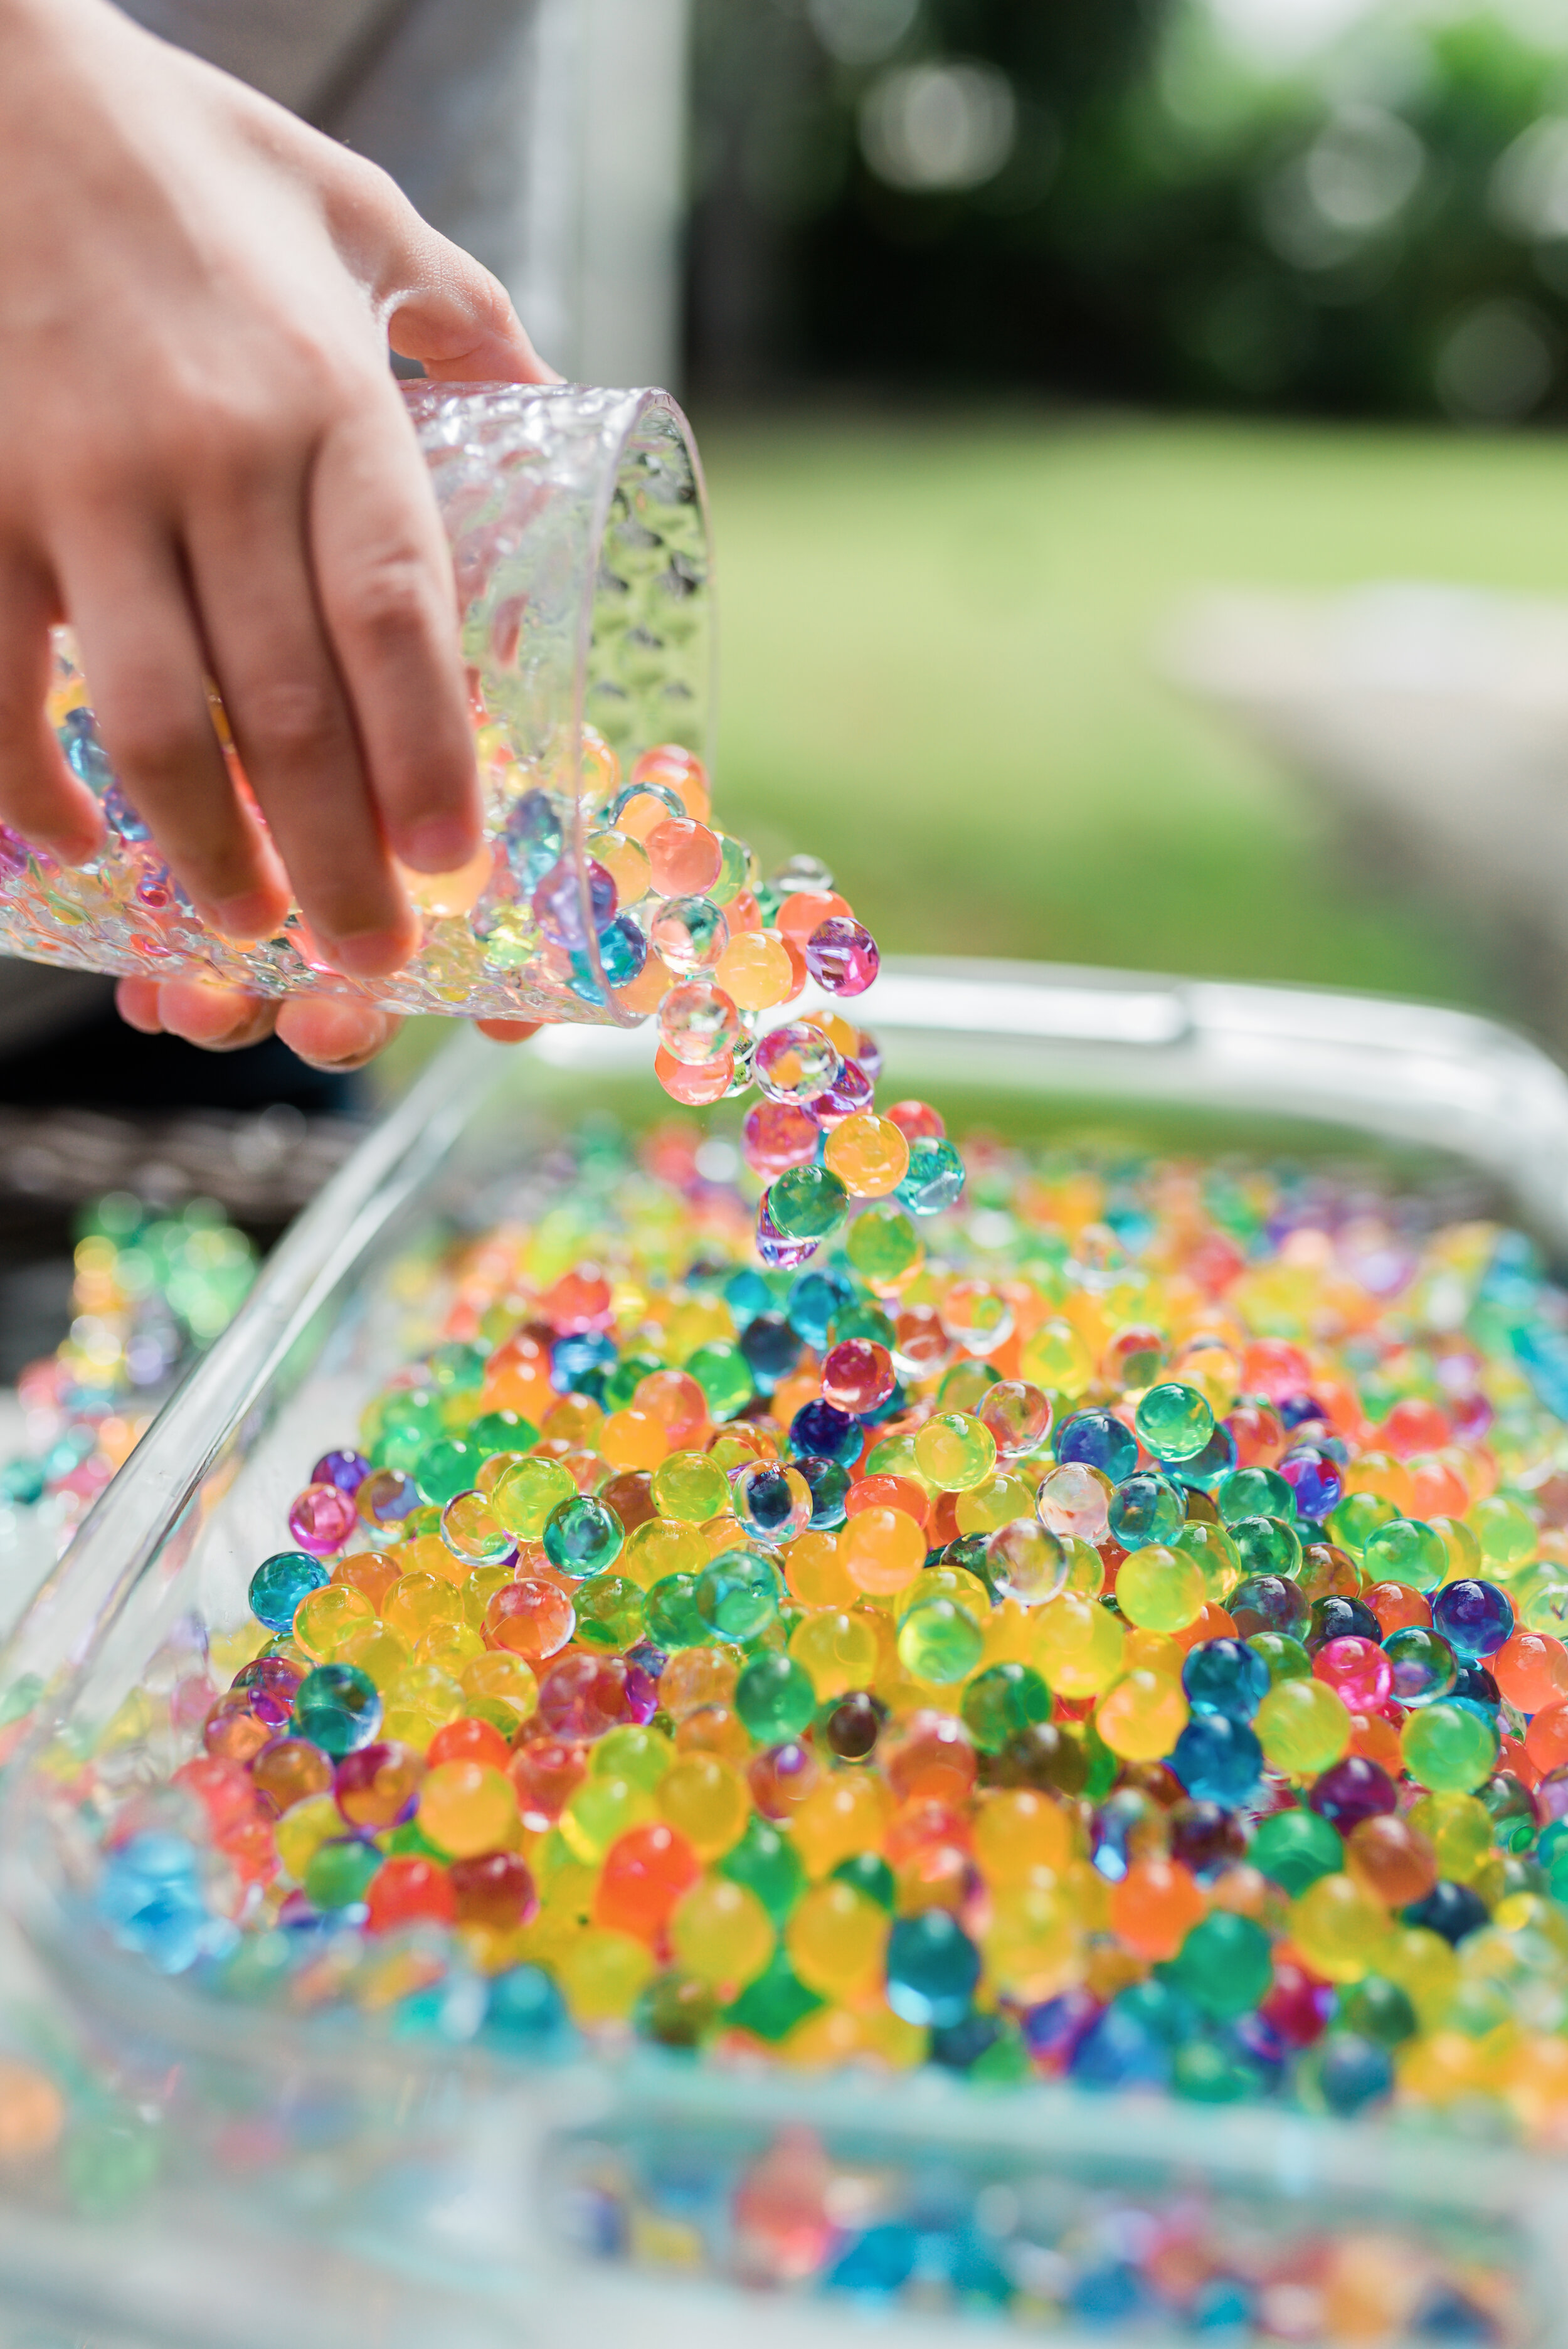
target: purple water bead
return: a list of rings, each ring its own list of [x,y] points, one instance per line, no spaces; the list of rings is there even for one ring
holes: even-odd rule
[[[372,1464],[365,1455],[353,1449],[336,1449],[319,1458],[311,1473],[310,1483],[329,1485],[346,1494],[356,1494],[360,1485],[371,1472]]]
[[[1337,1507],[1344,1493],[1344,1472],[1339,1463],[1325,1449],[1315,1444],[1302,1444],[1293,1448],[1278,1464],[1278,1473],[1293,1488],[1299,1517],[1319,1524]]]
[[[316,1557],[326,1557],[340,1548],[358,1522],[358,1514],[354,1496],[330,1483],[312,1483],[296,1497],[290,1509],[287,1521],[290,1534],[301,1549]]]
[[[14,880],[26,874],[28,868],[29,850],[26,842],[7,825],[0,824],[0,879]]]
[[[1307,1795],[1307,1805],[1344,1836],[1365,1819],[1395,1812],[1398,1806],[1398,1791],[1393,1780],[1380,1765],[1363,1755],[1350,1754],[1321,1774]]]
[[[547,940],[559,947],[582,949],[586,947],[587,934],[584,925],[583,885],[573,863],[562,857],[544,875],[532,892],[532,910]],[[590,857],[583,864],[589,914],[594,932],[602,931],[614,917],[617,901],[615,885],[607,869]]]
[[[1067,2071],[1079,2044],[1103,2011],[1100,2002],[1086,1990],[1075,1987],[1025,2010],[1019,2019],[1021,2034],[1031,2057],[1047,2071],[1057,2075]]]
[[[1492,1655],[1506,1643],[1514,1630],[1514,1610],[1506,1594],[1493,1583],[1464,1578],[1445,1585],[1432,1595],[1432,1624],[1460,1656],[1472,1661]]]
[[[810,936],[803,952],[810,973],[826,991],[841,998],[861,994],[875,980],[880,966],[880,953],[872,936],[859,923],[846,916],[832,916],[821,923]]]
[[[872,1081],[855,1060],[848,1059],[843,1061],[836,1079],[826,1092],[810,1102],[808,1112],[820,1129],[830,1130],[851,1116],[870,1109],[875,1098]]]

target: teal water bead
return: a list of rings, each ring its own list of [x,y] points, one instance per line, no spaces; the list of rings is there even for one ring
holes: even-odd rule
[[[1294,1526],[1274,1516],[1246,1516],[1231,1521],[1225,1528],[1236,1550],[1243,1577],[1269,1575],[1293,1581],[1299,1573],[1303,1555],[1301,1542]]]
[[[1253,2010],[1273,1983],[1272,1949],[1268,1933],[1250,1918],[1218,1909],[1191,1929],[1171,1969],[1178,1984],[1204,2013],[1216,2022],[1233,2021]]]
[[[469,1441],[447,1435],[426,1446],[414,1464],[413,1475],[425,1502],[443,1506],[460,1494],[473,1489],[476,1477],[484,1457]]]
[[[766,1654],[750,1659],[738,1675],[733,1695],[733,1708],[752,1738],[761,1744],[777,1744],[803,1735],[814,1719],[817,1702],[813,1680],[802,1666],[785,1654]]]
[[[316,1667],[307,1674],[295,1692],[292,1715],[293,1734],[316,1745],[335,1760],[375,1741],[383,1716],[382,1700],[370,1676],[353,1665],[329,1662]]]
[[[1213,1498],[1222,1521],[1228,1528],[1237,1520],[1257,1516],[1275,1517],[1291,1524],[1296,1516],[1295,1493],[1287,1480],[1273,1470],[1255,1465],[1233,1470],[1219,1484]]]
[[[1338,1834],[1331,1823],[1308,1808],[1277,1811],[1260,1823],[1246,1854],[1248,1862],[1294,1899],[1322,1876],[1339,1873],[1344,1866],[1344,1846]]]
[[[807,1872],[792,1843],[770,1822],[753,1811],[742,1836],[716,1864],[716,1873],[749,1889],[760,1902],[777,1929],[786,1920],[808,1883]]]
[[[380,1412],[380,1430],[374,1448],[377,1464],[412,1472],[423,1452],[445,1433],[440,1396],[428,1389],[397,1392],[387,1398]]]
[[[1363,1545],[1362,1562],[1372,1582],[1395,1581],[1424,1592],[1438,1588],[1448,1569],[1448,1554],[1443,1539],[1435,1527],[1421,1521],[1396,1516],[1369,1533]]]
[[[1178,1486],[1163,1476],[1148,1471],[1136,1473],[1117,1485],[1111,1495],[1109,1509],[1109,1532],[1122,1547],[1130,1550],[1149,1546],[1170,1546],[1185,1521],[1185,1500]]]
[[[575,1639],[590,1647],[620,1652],[634,1645],[643,1635],[645,1618],[645,1596],[639,1585],[626,1577],[610,1572],[593,1575],[582,1583],[573,1596],[576,1618]]]
[[[624,1539],[620,1519],[609,1506],[593,1495],[578,1494],[558,1505],[546,1520],[542,1538],[548,1560],[558,1571],[572,1577],[587,1578],[604,1574],[619,1555]]]
[[[695,1606],[710,1636],[738,1644],[755,1638],[778,1619],[780,1599],[779,1578],[771,1562],[753,1552],[733,1548],[713,1559],[696,1581]]]
[[[964,1722],[980,1752],[998,1754],[1017,1731],[1050,1718],[1052,1693],[1037,1671],[1021,1661],[1008,1661],[978,1674],[965,1689],[960,1709]]]
[[[325,1587],[332,1578],[325,1563],[299,1549],[273,1554],[257,1568],[248,1587],[248,1599],[253,1614],[273,1633],[289,1633],[298,1606],[311,1591]]]
[[[949,1686],[965,1680],[979,1662],[984,1650],[984,1632],[973,1615],[953,1599],[944,1597],[919,1601],[902,1619],[895,1637],[900,1661],[915,1679]]]
[[[1181,1381],[1165,1381],[1150,1387],[1140,1400],[1135,1412],[1136,1433],[1148,1451],[1161,1461],[1186,1461],[1202,1453],[1214,1433],[1213,1411],[1202,1392]]]
[[[898,1200],[911,1214],[922,1216],[933,1216],[953,1206],[963,1193],[966,1177],[962,1157],[952,1143],[942,1137],[918,1136],[911,1141],[908,1169],[895,1190]]]
[[[459,1340],[449,1340],[436,1346],[425,1359],[424,1371],[430,1386],[439,1391],[454,1392],[476,1392],[484,1385],[488,1359],[488,1350]]]
[[[356,1837],[346,1837],[325,1841],[310,1857],[303,1882],[306,1897],[316,1909],[325,1911],[343,1909],[364,1900],[369,1883],[382,1864],[382,1856],[373,1843]]]
[[[1392,1695],[1399,1704],[1416,1711],[1443,1700],[1453,1691],[1459,1675],[1459,1664],[1451,1645],[1439,1632],[1422,1626],[1408,1626],[1391,1632],[1381,1644],[1392,1668]]]
[[[847,1212],[848,1194],[842,1181],[825,1165],[813,1164],[789,1168],[773,1181],[766,1194],[768,1211],[778,1232],[788,1240],[821,1240],[841,1228]]]
[[[898,1893],[897,1880],[890,1863],[879,1853],[868,1851],[854,1854],[837,1863],[830,1872],[832,1879],[847,1883],[854,1889],[864,1894],[891,1914],[897,1908]]]
[[[706,1644],[711,1636],[710,1628],[698,1610],[696,1599],[697,1577],[679,1572],[662,1578],[649,1588],[645,1600],[645,1620],[647,1636],[660,1651],[667,1654]]]

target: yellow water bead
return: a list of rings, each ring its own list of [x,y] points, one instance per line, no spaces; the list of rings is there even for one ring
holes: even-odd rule
[[[1104,1744],[1124,1760],[1159,1761],[1171,1752],[1189,1717],[1188,1703],[1179,1680],[1141,1666],[1125,1673],[1102,1697],[1096,1710],[1095,1725]]]
[[[375,1628],[377,1619],[374,1605],[362,1592],[347,1584],[330,1583],[307,1594],[296,1609],[292,1629],[293,1639],[313,1661],[323,1662],[337,1658],[344,1641]]]
[[[785,1580],[792,1595],[807,1607],[816,1609],[848,1609],[862,1596],[841,1561],[836,1533],[824,1529],[802,1533],[789,1546],[784,1557]]]
[[[312,1858],[323,1844],[346,1835],[350,1830],[333,1795],[322,1794],[295,1804],[279,1819],[274,1831],[274,1842],[281,1866],[296,1883],[302,1881]]]
[[[748,1783],[732,1765],[713,1753],[686,1752],[663,1777],[655,1793],[658,1813],[669,1826],[685,1837],[703,1860],[715,1859],[731,1847],[743,1833],[751,1811]]]
[[[1121,1670],[1124,1636],[1119,1620],[1098,1601],[1065,1591],[1037,1611],[1035,1661],[1051,1690],[1070,1701],[1096,1694],[1109,1686]]]
[[[1075,1856],[1072,1823],[1060,1805],[1046,1795],[1028,1787],[990,1792],[983,1797],[973,1826],[973,1848],[975,1860],[992,1889],[1026,1884],[1037,1870],[1044,1868],[1061,1874]]]
[[[584,2026],[627,2020],[655,1969],[655,1956],[644,1941],[627,1934],[603,1928],[592,1927],[573,1932],[554,1960],[554,1969],[573,2020]]]
[[[1313,1971],[1332,1982],[1349,1983],[1360,1981],[1369,1971],[1387,1972],[1384,1951],[1389,1930],[1387,1911],[1347,1874],[1337,1872],[1320,1877],[1292,1902],[1289,1912],[1289,1937]]]
[[[670,1919],[670,1940],[682,1969],[731,1998],[765,1970],[775,1950],[775,1930],[758,1898],[748,1888],[717,1877],[705,1877],[677,1904]]]
[[[814,1886],[801,1897],[790,1915],[785,1933],[786,1947],[795,1971],[805,1985],[829,2000],[856,2001],[875,1989],[881,1980],[891,1921],[881,1903],[847,1883],[832,1880]]]
[[[953,1510],[960,1536],[987,1534],[1019,1519],[1032,1519],[1035,1514],[1035,1484],[1016,1472],[994,1473],[975,1487],[959,1493]]]
[[[841,1860],[867,1851],[879,1851],[894,1806],[891,1791],[881,1780],[870,1775],[836,1773],[823,1776],[794,1814],[790,1837],[810,1876],[825,1877]]]
[[[1071,1987],[1082,1979],[1085,1963],[1083,1930],[1068,1889],[1036,1884],[1008,1888],[995,1898],[989,1922],[981,1937],[987,1979],[997,1992],[1026,2005],[1037,2004]]]
[[[805,1615],[789,1634],[788,1648],[790,1657],[809,1673],[819,1701],[871,1686],[882,1651],[875,1630],[864,1615],[841,1609],[825,1608]]]

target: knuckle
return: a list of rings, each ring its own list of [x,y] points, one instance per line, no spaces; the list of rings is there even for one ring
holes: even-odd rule
[[[117,763],[136,777],[155,781],[182,778],[208,763],[215,753],[215,741],[209,724],[164,698],[154,688],[132,688],[103,713],[105,731]]]
[[[340,757],[346,748],[346,734],[334,690],[324,678],[274,678],[249,685],[239,701],[234,719],[252,756],[305,767]]]
[[[400,657],[430,639],[435,604],[429,564],[411,547],[392,547],[361,560],[348,582],[345,600],[346,621],[373,654]]]

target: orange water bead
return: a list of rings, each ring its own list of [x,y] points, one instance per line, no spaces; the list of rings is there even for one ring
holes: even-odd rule
[[[1435,1402],[1418,1397],[1404,1397],[1394,1404],[1380,1425],[1372,1432],[1377,1447],[1408,1462],[1416,1454],[1436,1452],[1451,1443],[1453,1431],[1446,1413]]]
[[[872,1595],[887,1595],[903,1589],[916,1578],[925,1561],[927,1544],[922,1525],[900,1508],[875,1507],[849,1517],[840,1534],[839,1556],[850,1578],[861,1590]]]
[[[640,973],[624,988],[613,990],[614,1001],[619,1009],[641,1018],[656,1012],[663,999],[676,983],[676,976],[656,954],[649,954]]]
[[[689,815],[700,821],[706,818],[710,799],[710,785],[707,769],[698,755],[681,744],[668,743],[654,746],[641,753],[632,767],[629,781],[637,784],[655,784],[674,792],[682,802]]]
[[[1047,1868],[1060,1875],[1070,1864],[1074,1856],[1073,1826],[1066,1811],[1053,1797],[1032,1788],[1023,1787],[990,1792],[982,1802],[972,1828],[974,1856],[992,1886],[1026,1883],[1037,1869]]]
[[[790,1820],[790,1839],[811,1877],[824,1877],[841,1861],[864,1852],[878,1852],[894,1805],[888,1786],[869,1773],[832,1772],[822,1776]]]
[[[508,1774],[515,1789],[522,1824],[531,1832],[541,1833],[554,1826],[565,1806],[587,1775],[585,1749],[576,1743],[549,1738],[528,1738],[514,1750],[508,1764]]]
[[[1506,1643],[1487,1660],[1487,1666],[1505,1701],[1521,1712],[1529,1715],[1568,1699],[1568,1649],[1553,1636],[1517,1628]]]
[[[745,1769],[753,1753],[753,1742],[743,1723],[729,1705],[718,1702],[701,1705],[686,1713],[676,1724],[675,1742],[679,1753],[710,1753],[737,1767]]]
[[[1470,1485],[1448,1459],[1428,1456],[1409,1462],[1411,1483],[1411,1515],[1422,1521],[1461,1518],[1470,1505]]]
[[[663,897],[704,896],[720,875],[724,854],[718,838],[706,824],[688,817],[670,817],[651,830],[645,843],[653,890]]]
[[[929,1522],[933,1500],[925,1487],[912,1478],[894,1474],[878,1474],[862,1479],[849,1489],[843,1503],[847,1516],[852,1517],[872,1508],[898,1509],[923,1527]]]
[[[722,1098],[735,1078],[734,1052],[726,1050],[711,1061],[699,1064],[682,1062],[661,1045],[655,1052],[655,1073],[661,1086],[671,1098],[687,1106],[708,1106]]]
[[[822,1773],[812,1748],[798,1740],[789,1740],[755,1754],[747,1766],[747,1783],[754,1804],[763,1816],[774,1822],[787,1821],[802,1808],[816,1788]]]
[[[821,1530],[801,1534],[789,1546],[784,1561],[785,1580],[793,1597],[810,1609],[846,1609],[854,1605],[861,1594],[840,1559],[837,1537],[832,1530]]]
[[[550,1376],[552,1347],[556,1334],[547,1323],[526,1323],[494,1350],[486,1364],[483,1401],[487,1410],[511,1409],[537,1424],[557,1399]]]
[[[332,1582],[352,1588],[363,1594],[379,1616],[387,1593],[403,1569],[392,1552],[358,1551],[339,1558],[334,1563]]]
[[[909,1143],[897,1125],[870,1112],[861,1112],[842,1120],[828,1135],[824,1147],[825,1163],[853,1197],[878,1198],[892,1195],[909,1170],[910,1156]]]
[[[1424,1899],[1438,1882],[1439,1869],[1431,1842],[1407,1820],[1389,1814],[1363,1819],[1351,1831],[1346,1842],[1345,1869],[1362,1891],[1391,1910]]]
[[[1377,1619],[1382,1638],[1386,1640],[1392,1631],[1409,1628],[1430,1628],[1432,1619],[1430,1602],[1427,1596],[1404,1584],[1386,1582],[1374,1585],[1362,1591],[1361,1599]]]
[[[487,1606],[481,1629],[487,1648],[505,1650],[536,1664],[557,1654],[570,1642],[576,1627],[575,1609],[571,1599],[560,1583],[531,1575],[513,1581],[496,1592]]]
[[[975,1889],[975,1867],[971,1854],[964,1845],[936,1841],[926,1843],[892,1861],[897,1913],[907,1916],[935,1909],[961,1912]]]
[[[1236,1444],[1238,1467],[1274,1466],[1287,1447],[1288,1439],[1280,1417],[1270,1405],[1253,1402],[1239,1402],[1223,1422]]]
[[[1568,1702],[1559,1702],[1539,1710],[1529,1722],[1524,1739],[1525,1749],[1535,1767],[1544,1775],[1568,1764]]]
[[[761,930],[732,936],[712,974],[717,983],[742,1010],[758,1010],[774,1008],[789,1000],[794,983],[793,961],[785,945],[776,933]]]
[[[484,1762],[504,1771],[511,1759],[511,1744],[491,1723],[476,1717],[461,1716],[441,1727],[430,1741],[426,1754],[430,1765],[458,1758]]]
[[[202,1733],[203,1750],[213,1758],[247,1764],[271,1741],[274,1732],[246,1707],[242,1692],[228,1700],[222,1699],[208,1713]]]
[[[715,1647],[696,1647],[682,1651],[670,1657],[659,1682],[659,1708],[677,1723],[700,1708],[712,1705],[729,1706],[739,1671],[739,1661],[733,1651]]]
[[[657,1418],[665,1428],[669,1450],[700,1449],[708,1427],[707,1400],[698,1381],[678,1369],[664,1369],[648,1372],[638,1383],[632,1399],[634,1407]]]
[[[852,912],[848,901],[836,892],[800,891],[787,896],[780,905],[776,918],[776,926],[781,936],[803,946],[816,929],[825,921],[834,918],[852,918]]]
[[[1207,1906],[1202,1889],[1190,1870],[1182,1864],[1155,1855],[1133,1860],[1123,1878],[1112,1888],[1109,1903],[1112,1929],[1128,1945],[1150,1961],[1169,1960],[1177,1954],[1188,1932],[1203,1919]]]
[[[614,1841],[606,1856],[593,1899],[593,1918],[596,1924],[652,1940],[664,1930],[677,1901],[701,1877],[703,1864],[689,1840],[668,1823],[657,1822],[633,1828]]]
[[[881,1749],[889,1785],[900,1800],[928,1799],[957,1806],[968,1801],[979,1771],[975,1750],[962,1723],[951,1714],[923,1709],[910,1715],[896,1733],[885,1739]]]
[[[669,1433],[663,1421],[654,1412],[633,1405],[609,1414],[597,1434],[601,1454],[613,1471],[642,1470],[650,1472],[658,1466],[671,1448]]]
[[[1398,1782],[1404,1765],[1399,1729],[1384,1714],[1352,1713],[1349,1752],[1377,1764]]]
[[[1343,1470],[1346,1493],[1364,1493],[1387,1500],[1402,1516],[1410,1515],[1412,1496],[1412,1477],[1405,1463],[1392,1454],[1372,1449],[1353,1459]]]
[[[298,1803],[332,1790],[335,1771],[330,1758],[318,1747],[302,1737],[279,1737],[259,1750],[251,1765],[251,1779],[257,1792],[266,1796],[279,1814]]]

